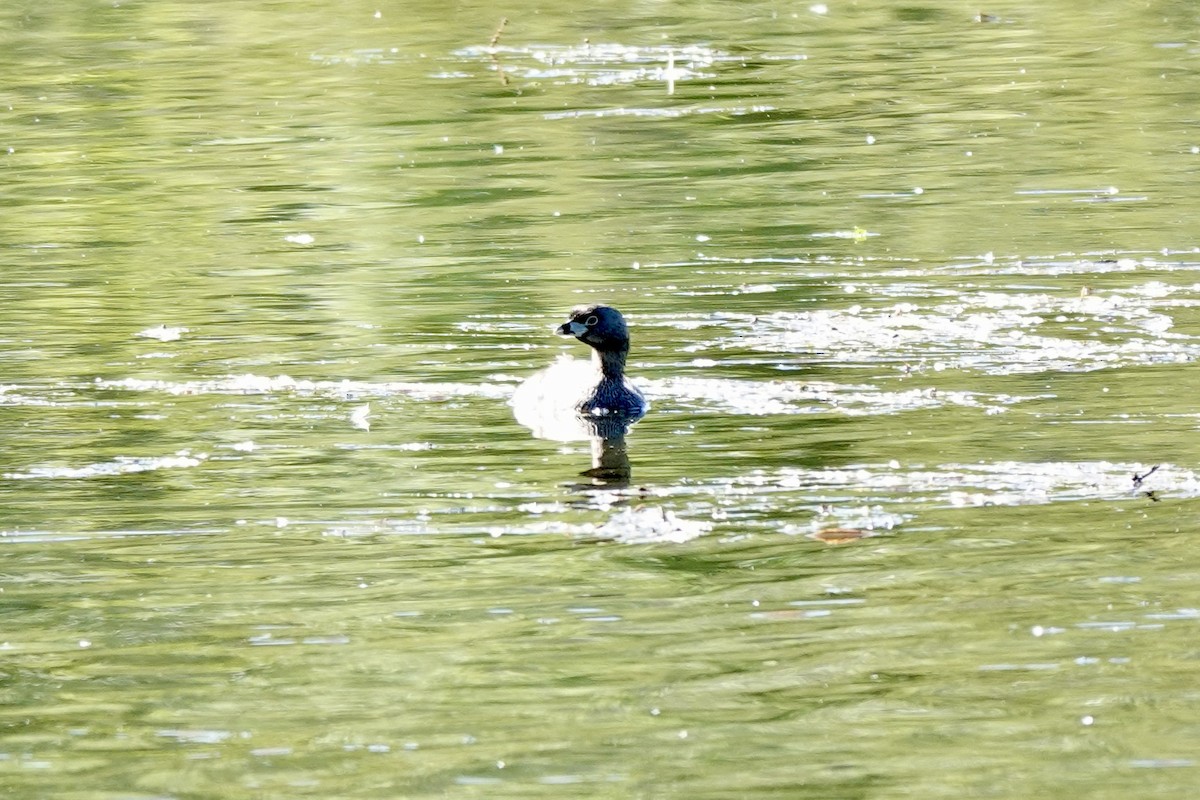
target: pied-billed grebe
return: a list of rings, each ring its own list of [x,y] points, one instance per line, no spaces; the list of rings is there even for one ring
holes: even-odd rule
[[[630,345],[630,339],[624,317],[613,307],[601,305],[590,305],[574,308],[568,321],[555,330],[559,335],[571,335],[593,348],[593,362],[595,370],[584,397],[576,405],[576,410],[587,415],[598,416],[612,414],[635,418],[643,416],[648,408],[643,395],[623,376]]]
[[[621,313],[610,306],[591,305],[574,308],[569,320],[555,330],[557,334],[573,336],[593,348],[593,357],[590,363],[563,356],[552,365],[531,376],[517,387],[511,402],[518,421],[545,438],[570,440],[569,431],[585,431],[590,435],[598,435],[593,425],[580,428],[580,422],[607,420],[625,427],[645,415],[648,405],[642,394],[629,382],[624,373],[630,342],[627,326]]]

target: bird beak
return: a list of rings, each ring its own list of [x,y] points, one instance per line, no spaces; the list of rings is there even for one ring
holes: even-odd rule
[[[587,330],[586,326],[573,320],[571,320],[556,328],[556,333],[560,335],[577,337]]]

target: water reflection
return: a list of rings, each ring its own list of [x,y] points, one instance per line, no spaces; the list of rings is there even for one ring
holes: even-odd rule
[[[591,441],[592,467],[579,473],[592,479],[595,484],[616,487],[628,485],[632,474],[626,439],[630,427],[640,418],[620,415],[592,417],[577,413],[569,417],[541,419],[529,416],[529,407],[514,404],[514,413],[518,422],[530,429],[535,437],[555,441]]]
[[[535,437],[555,441],[591,441],[592,467],[579,474],[592,478],[595,484],[618,487],[628,485],[632,475],[626,438],[629,429],[641,416],[622,415],[590,416],[580,413],[541,416],[537,412],[537,408],[526,403],[517,401],[527,380],[513,397],[514,415],[519,423],[530,429]]]
[[[574,337],[592,348],[592,358],[589,362],[562,356],[552,365],[531,376],[518,387],[511,401],[517,421],[530,429],[535,437],[558,441],[591,441],[592,467],[580,473],[603,485],[625,485],[630,481],[631,471],[626,438],[629,428],[646,413],[648,406],[643,395],[623,374],[630,346],[630,338],[624,317],[614,308],[602,304],[576,307],[567,321],[555,329],[556,334]]]

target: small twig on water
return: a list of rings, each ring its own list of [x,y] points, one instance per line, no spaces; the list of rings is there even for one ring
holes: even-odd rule
[[[1161,465],[1156,465],[1140,476],[1134,472],[1132,479],[1134,488],[1140,488],[1145,480],[1157,471]]]
[[[500,38],[504,29],[508,22],[507,17],[502,17],[497,28],[490,41],[490,47],[495,48],[498,44]]]
[[[509,79],[502,66],[496,54],[496,48],[503,32],[508,22],[507,17],[502,17],[490,41],[489,48],[489,54],[492,62],[495,66],[502,85],[507,86],[509,83]]]

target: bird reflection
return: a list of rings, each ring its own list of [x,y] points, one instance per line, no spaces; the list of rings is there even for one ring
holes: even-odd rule
[[[535,437],[557,441],[590,441],[592,448],[592,468],[581,473],[601,485],[626,485],[632,477],[626,439],[630,427],[646,413],[648,405],[644,397],[625,377],[624,370],[631,341],[624,318],[616,309],[601,304],[574,308],[568,321],[556,329],[556,334],[573,336],[592,348],[592,359],[588,362],[563,356],[519,385],[511,401],[516,420],[531,430]]]

